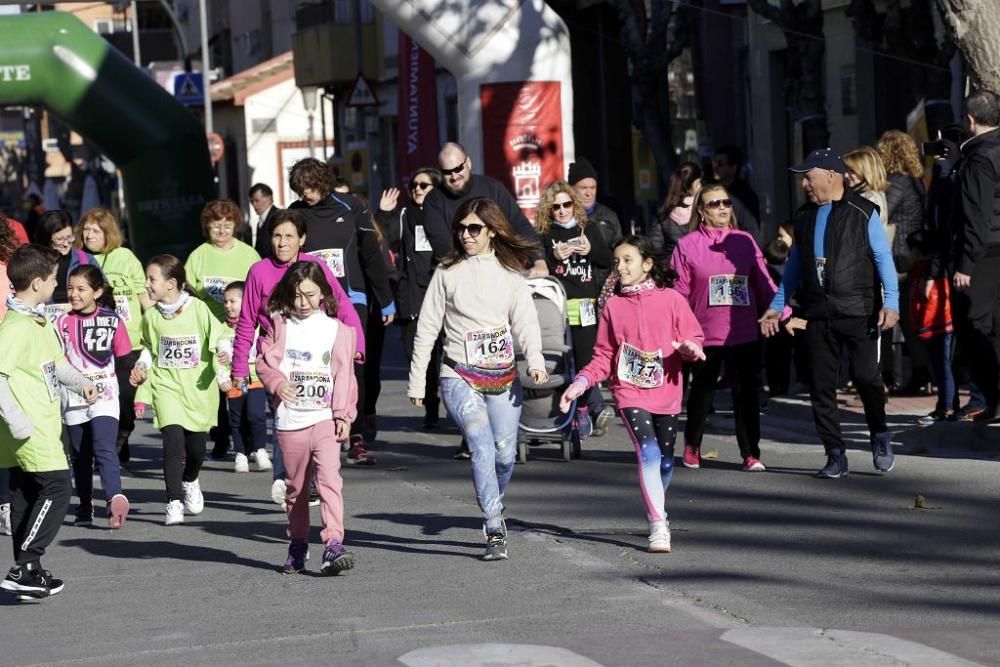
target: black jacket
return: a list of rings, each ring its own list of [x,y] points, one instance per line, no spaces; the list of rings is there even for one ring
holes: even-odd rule
[[[613,251],[614,247],[623,239],[623,231],[618,216],[613,210],[599,202],[595,202],[593,211],[587,214],[588,226],[594,225],[600,233],[609,251]],[[596,273],[599,281],[602,286],[610,270],[610,263],[608,268],[597,268]]]
[[[906,272],[909,267],[909,252],[906,239],[909,234],[924,227],[924,216],[926,201],[924,182],[901,173],[893,173],[888,176],[889,188],[886,194],[888,211],[885,212],[887,220],[896,227],[892,247],[892,254],[897,260],[897,269],[901,272]]]
[[[254,247],[262,259],[270,257],[272,253],[271,232],[271,224],[276,214],[282,210],[273,205],[267,212],[267,214],[258,228],[256,242],[257,243],[251,244],[252,238],[252,234],[251,225],[257,224],[257,220],[251,220],[248,225],[243,225],[239,230],[236,235],[239,240]]]
[[[377,219],[385,231],[389,247],[395,255],[396,268],[398,272],[398,280],[395,290],[397,313],[402,318],[417,318],[433,271],[433,252],[428,242],[424,229],[422,208],[412,203],[389,212],[381,211],[377,212]]]
[[[354,303],[370,290],[378,305],[383,308],[394,302],[383,251],[368,211],[363,204],[352,197],[335,193],[312,207],[300,200],[292,204],[289,208],[300,212],[307,225],[307,236],[304,250],[320,257],[326,262]]]
[[[961,146],[962,158],[958,166],[959,176],[959,186],[958,209],[954,227],[955,241],[953,249],[955,270],[971,276],[977,261],[988,253],[992,255],[1000,252],[1000,128],[969,139]]]
[[[452,251],[454,243],[454,235],[452,227],[454,215],[461,204],[470,199],[478,197],[484,197],[495,201],[511,223],[517,233],[539,244],[539,255],[541,259],[540,240],[532,225],[518,206],[514,198],[503,184],[489,176],[472,174],[465,190],[456,196],[444,187],[433,188],[424,201],[424,225],[427,237],[433,249],[434,255],[437,259],[443,259]]]
[[[881,286],[868,236],[868,222],[876,208],[874,203],[847,189],[843,198],[833,202],[826,225],[824,245],[825,262],[823,284],[819,279],[814,251],[814,237],[818,207],[814,204],[808,204],[799,209],[795,216],[795,242],[801,263],[802,280],[796,295],[807,320],[847,317],[876,317],[881,307]]]
[[[564,260],[557,259],[554,252],[557,243],[565,243],[581,235],[579,226],[568,229],[552,224],[542,238],[549,272],[561,282],[569,299],[578,299],[583,298],[596,299],[599,295],[611,263],[611,253],[599,228],[594,223],[588,223],[582,232],[591,245],[590,254],[583,256],[575,254]]]

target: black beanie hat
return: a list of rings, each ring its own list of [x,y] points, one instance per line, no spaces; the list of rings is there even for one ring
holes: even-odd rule
[[[592,178],[597,180],[598,176],[596,170],[590,162],[584,158],[578,158],[577,161],[570,164],[567,179],[570,185],[574,185],[585,178]]]

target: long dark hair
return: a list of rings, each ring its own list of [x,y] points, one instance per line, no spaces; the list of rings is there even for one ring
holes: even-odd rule
[[[308,280],[316,284],[320,289],[322,296],[320,307],[329,317],[335,317],[338,309],[338,304],[334,296],[333,291],[319,263],[308,261],[297,261],[291,265],[272,291],[268,303],[270,313],[279,313],[286,319],[294,316],[295,312],[294,302],[296,289],[301,282]]]
[[[68,275],[68,280],[78,276],[83,278],[93,291],[102,290],[102,295],[95,300],[99,306],[113,311],[116,307],[112,286],[106,280],[104,275],[97,266],[87,264],[75,267]]]
[[[452,221],[453,227],[470,215],[476,215],[495,235],[491,243],[491,247],[498,261],[509,270],[520,273],[540,254],[540,248],[535,241],[517,234],[496,202],[487,198],[472,198],[460,205]],[[464,250],[453,232],[453,250],[442,262],[442,266],[448,268],[467,258]]]
[[[652,242],[648,237],[641,235],[631,235],[626,237],[616,245],[615,249],[623,245],[629,245],[635,247],[638,251],[642,260],[652,259],[652,266],[649,272],[649,276],[658,287],[662,288],[673,287],[678,277],[677,273],[669,267],[667,259],[663,253],[656,249]]]
[[[194,295],[190,288],[186,285],[186,272],[183,263],[175,256],[168,254],[163,254],[154,257],[148,261],[147,266],[155,265],[159,267],[164,278],[168,280],[172,278],[176,282],[178,291],[187,291],[190,295]]]
[[[682,162],[671,174],[667,195],[659,212],[661,219],[667,219],[675,207],[684,206],[684,198],[688,196],[695,181],[701,177],[702,172],[700,167],[692,162]]]

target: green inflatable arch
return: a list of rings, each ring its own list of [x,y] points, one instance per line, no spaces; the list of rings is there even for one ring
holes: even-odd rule
[[[182,258],[201,240],[200,213],[205,203],[213,197],[213,179],[204,128],[195,116],[148,76],[75,17],[63,12],[40,12],[0,18],[0,105],[42,105],[61,118],[74,130],[96,144],[122,171],[132,249],[143,259],[159,253],[173,253]]]

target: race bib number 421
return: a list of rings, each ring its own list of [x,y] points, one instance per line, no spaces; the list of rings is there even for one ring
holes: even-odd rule
[[[200,363],[200,342],[197,335],[190,336],[161,336],[157,364],[160,368],[169,369],[175,369],[196,368]]]
[[[467,332],[465,344],[467,361],[469,365],[487,368],[503,368],[512,365],[514,361],[513,342],[509,327],[506,325],[490,329],[481,329]]]

